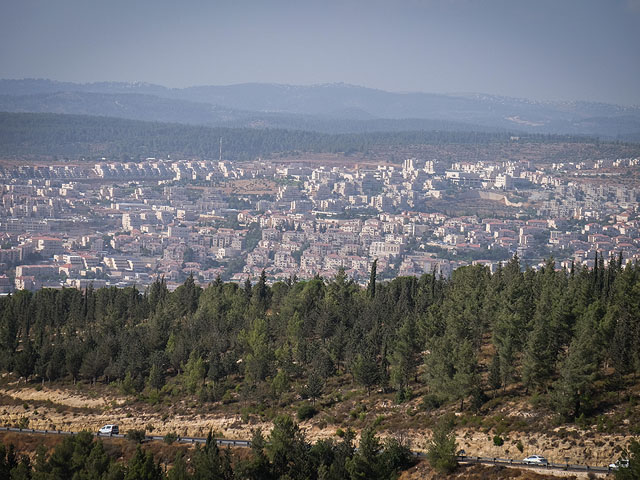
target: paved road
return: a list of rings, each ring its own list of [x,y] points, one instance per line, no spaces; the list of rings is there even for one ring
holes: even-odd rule
[[[522,468],[528,468],[543,469],[551,471],[587,472],[602,473],[608,473],[612,471],[608,466],[593,466],[577,464],[559,463],[550,463],[545,465],[535,464],[527,464],[519,460],[477,456],[459,455],[457,460],[462,463],[471,463],[508,466],[516,466]],[[63,435],[74,435],[79,432],[52,430],[25,429],[5,427],[0,427],[0,432],[3,431],[28,434]],[[215,438],[216,444],[223,446],[250,447],[252,443],[248,440],[230,439]],[[177,437],[176,442],[188,444],[202,444],[206,443],[206,438],[194,437]],[[165,440],[163,436],[148,435],[144,437],[146,441],[160,441]],[[94,436],[98,437],[119,438],[125,438],[125,435],[119,434],[112,435],[95,433]],[[426,456],[424,452],[413,451],[412,454],[417,457],[422,458]]]

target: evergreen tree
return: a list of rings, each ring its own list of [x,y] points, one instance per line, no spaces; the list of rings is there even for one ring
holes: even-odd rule
[[[307,384],[305,389],[308,396],[312,401],[312,404],[315,405],[316,399],[322,395],[324,388],[324,382],[321,376],[314,370],[309,375]]]
[[[599,346],[597,325],[602,314],[601,307],[597,301],[586,313],[578,326],[577,335],[572,342],[566,357],[560,366],[560,377],[555,383],[552,397],[557,412],[565,418],[569,419],[578,416],[583,413],[588,414],[592,406],[593,384],[597,377],[601,355]]]
[[[622,458],[626,458],[629,462],[628,467],[618,468],[615,473],[615,480],[636,480],[640,479],[640,443],[637,439],[633,439],[630,443],[629,449],[623,452]]]
[[[276,478],[281,478],[304,479],[311,470],[310,459],[307,454],[309,447],[303,434],[299,429],[298,425],[288,416],[281,415],[274,420],[274,426],[269,438],[270,442],[266,445],[266,449],[271,465],[272,475]]]
[[[228,450],[221,454],[218,446],[210,430],[204,449],[197,450],[194,456],[193,466],[194,470],[192,480],[232,480],[234,476],[233,470],[231,464],[230,455]]]
[[[512,380],[515,372],[514,363],[516,355],[520,350],[526,335],[528,320],[527,316],[529,308],[524,278],[520,270],[519,258],[515,255],[507,264],[503,271],[505,288],[501,294],[501,303],[498,310],[492,333],[493,341],[500,357],[502,383],[504,389]]]
[[[442,474],[450,474],[457,468],[458,464],[456,454],[457,446],[453,429],[453,420],[445,416],[440,419],[433,432],[433,435],[428,447],[427,458],[432,468]]]
[[[489,368],[488,381],[489,387],[495,391],[499,389],[502,384],[500,362],[500,358],[498,354],[493,354],[491,362]]]
[[[269,480],[274,478],[272,474],[269,459],[266,454],[266,441],[260,429],[258,429],[253,432],[251,443],[251,455],[248,459],[241,462],[237,465],[238,478],[253,480]]]
[[[420,346],[418,340],[417,331],[414,320],[409,316],[398,331],[397,337],[394,343],[392,352],[390,356],[391,380],[394,387],[400,390],[406,389],[411,379],[415,377],[419,363],[419,356]]]
[[[479,382],[477,371],[478,367],[477,363],[477,359],[470,341],[464,340],[458,347],[455,352],[455,361],[454,366],[455,372],[452,378],[453,391],[455,392],[455,398],[460,400],[460,410],[462,411],[464,407],[464,400],[472,393]]]
[[[238,336],[245,347],[246,354],[244,359],[245,371],[245,380],[250,384],[254,384],[265,379],[270,372],[274,354],[268,342],[266,321],[260,317],[254,321],[250,330],[246,334],[243,330]]]
[[[144,452],[138,444],[135,455],[130,460],[128,464],[124,480],[162,480],[164,475],[159,464],[155,463],[153,455],[151,452]]]
[[[101,478],[108,472],[112,462],[111,458],[107,454],[104,449],[103,443],[100,441],[95,441],[85,464],[85,469],[87,474],[87,478],[94,479]]]
[[[370,426],[362,430],[358,451],[348,463],[347,468],[350,474],[350,478],[354,480],[359,479],[370,479],[374,480],[384,478],[380,475],[384,473],[380,470],[379,454],[382,447],[379,440],[375,434],[375,428]]]
[[[367,392],[367,395],[370,395],[371,390],[380,380],[380,373],[377,362],[372,355],[366,353],[364,354],[358,354],[355,359],[352,365],[352,372],[355,381],[366,388]]]
[[[186,386],[189,392],[193,393],[204,384],[206,376],[206,364],[203,358],[198,355],[195,350],[192,351],[187,364],[183,366]]]
[[[536,303],[536,307],[532,322],[533,327],[525,347],[523,363],[522,378],[526,387],[542,387],[552,377],[557,352],[555,348],[555,340],[561,333],[553,328],[552,321],[554,314],[553,298],[557,287],[555,268],[555,262],[552,257],[546,263],[541,276],[541,291]]]
[[[165,378],[163,370],[162,372],[162,367],[154,363],[151,368],[149,374],[148,378],[148,382],[149,386],[157,391],[163,387],[165,383]]]
[[[376,294],[377,261],[377,257],[373,262],[371,266],[369,283],[367,289],[367,291],[369,298],[374,298]]]
[[[10,478],[11,472],[18,464],[17,458],[15,452],[15,448],[13,444],[11,444],[6,448],[4,444],[0,444],[0,478]]]
[[[166,479],[169,480],[189,480],[192,478],[189,474],[187,468],[187,464],[184,458],[184,455],[182,451],[178,451],[174,460],[172,468],[167,472]]]
[[[268,309],[270,301],[270,291],[266,283],[266,274],[263,268],[258,282],[254,288],[254,292],[252,295],[252,301],[256,306],[260,312],[264,313]]]

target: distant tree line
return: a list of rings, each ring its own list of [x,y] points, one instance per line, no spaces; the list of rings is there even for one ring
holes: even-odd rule
[[[511,134],[504,132],[486,132],[433,130],[331,134],[296,130],[239,128],[219,128],[139,121],[108,117],[54,114],[50,113],[12,113],[0,112],[0,155],[56,155],[93,158],[104,156],[125,159],[143,159],[149,156],[184,155],[205,158],[217,158],[219,153],[219,138],[223,138],[224,158],[229,159],[248,159],[280,153],[303,152],[335,152],[347,153],[366,152],[377,146],[401,146],[427,144],[485,144],[495,142],[508,142]],[[588,137],[557,135],[520,135],[521,141],[550,143],[561,142],[582,142],[591,143],[598,141]]]
[[[427,386],[425,404],[436,406],[456,401],[460,409],[477,408],[492,394],[499,394],[516,383],[522,395],[538,393],[566,420],[592,413],[603,390],[620,391],[627,375],[640,373],[640,265],[622,265],[621,258],[612,259],[606,269],[600,255],[593,269],[581,267],[557,270],[551,258],[541,270],[522,269],[517,256],[492,275],[485,266],[470,266],[455,270],[449,280],[428,273],[419,278],[401,277],[385,283],[376,282],[375,263],[368,288],[361,288],[340,271],[336,278],[266,283],[264,273],[257,282],[240,285],[217,280],[203,289],[190,277],[172,293],[161,278],[143,292],[135,288],[42,289],[34,293],[23,290],[0,299],[0,369],[33,380],[48,382],[63,378],[115,384],[127,392],[160,391],[169,380],[204,401],[227,400],[240,390],[251,401],[274,402],[293,391],[296,385],[318,386],[310,396],[320,398],[324,382],[332,376],[347,374],[366,390],[395,391],[399,402],[411,395],[412,388]]]

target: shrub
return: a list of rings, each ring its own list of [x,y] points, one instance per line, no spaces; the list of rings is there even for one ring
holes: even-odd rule
[[[232,391],[228,390],[224,393],[224,394],[222,398],[222,403],[224,404],[228,404],[233,402],[234,401],[234,397]]]
[[[166,444],[170,445],[177,441],[178,437],[176,433],[174,432],[169,432],[164,436],[163,440]]]
[[[524,447],[521,441],[522,440],[518,440],[517,444],[516,442],[516,447],[520,453],[523,453]]]
[[[434,410],[442,406],[443,402],[441,398],[433,394],[428,394],[423,397],[422,404],[422,408],[427,411]]]
[[[17,428],[24,429],[28,429],[29,427],[29,418],[27,417],[21,417],[18,422],[17,424]]]
[[[362,417],[363,412],[365,417],[366,417],[366,409],[367,411],[366,405],[360,404],[356,406],[356,408],[349,413],[350,417],[354,420],[358,418],[358,417]]]
[[[493,444],[496,446],[501,446],[504,444],[504,440],[501,436],[497,435],[494,435],[493,440]]]
[[[401,404],[412,399],[412,393],[410,389],[406,388],[401,388],[397,390],[395,397],[395,401],[397,404]]]
[[[574,421],[576,425],[583,429],[583,430],[588,428],[589,426],[589,422],[587,418],[585,416],[583,412],[579,415],[581,416],[575,417]]]
[[[318,412],[314,406],[310,404],[305,403],[300,406],[297,410],[297,417],[299,421],[302,421],[313,418]]]
[[[145,440],[146,434],[145,430],[139,429],[131,429],[133,430],[129,430],[126,434],[126,438],[136,443],[141,443]]]
[[[155,405],[158,404],[161,400],[161,395],[159,392],[155,391],[150,391],[145,401],[151,405]]]

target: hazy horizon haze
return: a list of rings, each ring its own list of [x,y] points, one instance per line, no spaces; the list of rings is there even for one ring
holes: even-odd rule
[[[477,93],[550,101],[589,101],[640,106],[640,3],[636,0],[491,1],[449,0],[405,0],[396,2],[354,0],[315,2],[276,0],[269,2],[248,1],[186,1],[178,4],[167,0],[128,2],[121,0],[106,2],[26,0],[14,3],[2,3],[0,19],[0,78],[42,78],[83,83],[107,81],[144,82],[179,88],[200,85],[230,85],[242,83],[271,83],[293,85],[344,83],[394,92]]]

